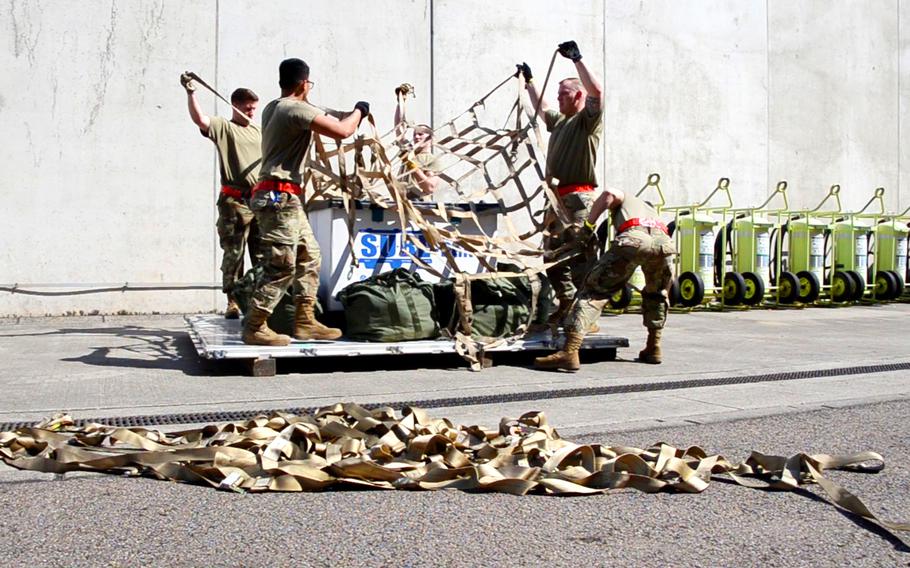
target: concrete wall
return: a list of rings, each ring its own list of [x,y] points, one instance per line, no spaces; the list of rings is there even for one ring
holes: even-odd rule
[[[626,189],[638,189],[652,170],[660,172],[669,202],[678,204],[703,198],[721,176],[730,176],[737,205],[759,203],[778,179],[789,179],[793,206],[814,205],[832,182],[842,184],[845,207],[862,206],[876,186],[884,186],[889,208],[907,208],[910,197],[910,1],[851,1],[649,0],[645,2],[581,0],[559,9],[545,0],[490,2],[445,0],[231,2],[215,0],[144,0],[73,3],[42,0],[0,0],[0,115],[4,133],[0,159],[8,168],[0,192],[7,209],[0,250],[0,284],[36,284],[209,283],[218,281],[219,252],[214,232],[217,171],[213,150],[189,122],[177,77],[185,68],[196,71],[226,93],[240,84],[256,90],[264,102],[277,95],[277,63],[286,56],[303,56],[312,66],[316,102],[345,110],[362,98],[370,101],[381,130],[391,127],[395,86],[405,80],[416,86],[418,97],[409,104],[412,119],[440,123],[460,112],[513,71],[516,61],[530,62],[541,83],[556,42],[577,38],[589,66],[602,76],[607,96],[601,180]],[[88,312],[206,311],[222,306],[220,292],[148,292],[49,297],[0,293],[0,315]],[[489,103],[490,116],[505,116],[515,92]],[[226,114],[225,105],[202,93],[207,111]],[[554,79],[573,73],[570,63],[557,58]],[[555,81],[546,95],[555,100]]]

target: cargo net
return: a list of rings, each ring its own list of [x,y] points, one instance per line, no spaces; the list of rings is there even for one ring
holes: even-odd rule
[[[237,492],[318,491],[337,486],[414,490],[454,489],[515,494],[592,495],[630,488],[646,493],[668,492],[701,493],[713,478],[724,479],[748,488],[798,491],[806,484],[817,484],[834,505],[875,524],[902,540],[898,533],[910,530],[910,525],[880,520],[854,495],[823,475],[826,468],[875,473],[884,468],[884,457],[871,451],[844,456],[798,454],[788,458],[753,452],[745,462],[735,463],[694,446],[683,449],[660,443],[650,448],[578,444],[562,439],[541,412],[528,412],[517,419],[503,418],[497,429],[455,425],[448,419],[433,418],[420,408],[404,407],[400,414],[390,407],[367,408],[339,403],[305,415],[278,413],[245,421],[208,425],[203,428],[167,433],[140,428],[116,428],[95,423],[76,428],[71,418],[62,414],[32,427],[0,433],[0,457],[8,465],[19,469],[60,474],[82,471],[155,478],[196,484]]]
[[[402,250],[417,266],[441,278],[444,274],[410,251],[438,252],[445,256],[448,273],[462,274],[455,258],[470,253],[488,273],[496,272],[498,262],[506,261],[520,272],[541,270],[544,266],[539,236],[546,233],[547,211],[564,212],[558,198],[546,182],[541,156],[540,135],[534,118],[535,111],[522,96],[522,78],[510,76],[458,116],[435,129],[433,151],[439,165],[437,176],[439,182],[432,201],[415,202],[410,192],[413,186],[407,164],[414,161],[415,155],[407,142],[407,134],[414,125],[408,122],[384,135],[379,134],[370,116],[367,122],[371,134],[358,136],[352,142],[334,144],[315,136],[308,155],[304,186],[308,211],[333,198],[342,201],[347,214],[352,264],[357,264],[354,243],[354,225],[358,201],[396,213],[403,243]],[[485,229],[478,217],[478,210],[492,208],[498,213],[499,226],[496,236]],[[516,87],[514,96],[505,88],[511,83]],[[503,125],[503,109],[511,107]]]

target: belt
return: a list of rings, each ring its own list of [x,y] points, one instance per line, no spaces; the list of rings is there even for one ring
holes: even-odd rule
[[[653,228],[658,228],[668,235],[669,235],[669,231],[666,225],[659,220],[647,218],[643,219],[637,218],[626,220],[619,228],[616,234],[620,234],[632,228],[637,226]]]
[[[557,189],[558,193],[560,197],[570,194],[574,193],[587,192],[594,191],[595,186],[590,184],[568,184],[566,185],[560,185]]]
[[[253,188],[253,192],[270,191],[277,191],[300,196],[301,192],[301,187],[296,183],[274,180],[264,180],[257,183]]]
[[[221,188],[221,192],[222,194],[235,199],[243,199],[248,192],[235,187],[224,185]]]

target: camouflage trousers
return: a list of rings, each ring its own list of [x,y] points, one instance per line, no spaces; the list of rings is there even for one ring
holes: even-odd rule
[[[565,247],[561,257],[570,254],[573,250],[583,253],[578,256],[573,256],[547,269],[546,273],[557,299],[561,302],[571,302],[580,288],[589,269],[595,254],[595,250],[587,250],[584,243],[578,239],[579,232],[590,211],[596,196],[594,191],[567,194],[561,198],[569,217],[568,223],[564,223],[556,217],[547,226],[549,235],[544,242],[544,252],[552,252]]]
[[[245,248],[249,246],[249,255],[254,265],[260,261],[258,226],[250,209],[243,200],[221,194],[217,202],[218,218],[216,224],[220,245],[223,252],[221,265],[222,279],[222,290],[230,295],[236,282],[244,274],[244,258]]]
[[[671,259],[676,251],[671,238],[658,228],[637,227],[620,235],[589,272],[564,323],[566,331],[585,332],[599,318],[608,299],[626,284],[637,267],[641,266],[645,281],[642,298],[643,325],[649,329],[662,329],[665,324],[668,306],[668,290],[672,280]]]
[[[285,291],[293,285],[293,298],[316,297],[318,291],[321,254],[299,197],[290,193],[264,191],[255,193],[249,204],[259,225],[261,244],[263,273],[257,284],[250,302],[252,306],[271,313],[277,305]]]

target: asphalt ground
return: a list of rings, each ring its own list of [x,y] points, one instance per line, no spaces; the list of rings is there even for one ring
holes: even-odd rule
[[[645,337],[637,314],[602,319],[609,333],[629,337],[632,346],[612,362],[589,358],[579,374],[551,373],[532,370],[528,354],[499,358],[495,367],[474,374],[456,358],[430,357],[284,361],[276,378],[248,378],[240,367],[199,360],[179,316],[131,316],[0,320],[0,422],[33,421],[65,409],[78,419],[310,407],[341,401],[385,403],[448,400],[430,413],[461,423],[497,424],[500,418],[542,409],[563,436],[572,440],[645,447],[660,440],[677,446],[698,445],[738,462],[754,450],[787,456],[797,452],[851,453],[869,449],[885,455],[887,466],[880,474],[829,473],[885,519],[910,522],[907,427],[910,393],[906,328],[910,304],[672,315],[665,336],[663,366],[640,365],[633,360]],[[239,495],[155,480],[71,473],[63,478],[0,468],[0,561],[5,565],[257,565],[270,564],[343,565],[511,565],[721,564],[910,565],[906,547],[817,498],[817,488],[800,494],[756,491],[716,480],[703,495],[619,493],[603,496],[566,498],[445,492],[332,491],[312,494]],[[766,375],[778,378],[748,382],[740,379]]]
[[[0,548],[6,566],[245,566],[286,565],[329,566],[398,565],[402,566],[661,565],[717,566],[730,565],[898,566],[910,563],[910,549],[876,527],[830,505],[815,485],[799,492],[769,492],[740,487],[717,477],[702,494],[645,494],[630,490],[590,497],[517,496],[453,491],[421,492],[350,490],[287,494],[237,494],[170,482],[92,474],[70,474],[58,481],[51,475],[0,469]],[[910,521],[910,451],[907,447],[910,401],[893,402],[702,425],[577,436],[574,441],[645,447],[660,440],[677,446],[697,445],[736,461],[744,460],[752,449],[783,456],[802,451],[837,454],[871,449],[885,455],[886,469],[876,475],[828,471],[827,476],[859,496],[882,519]]]

